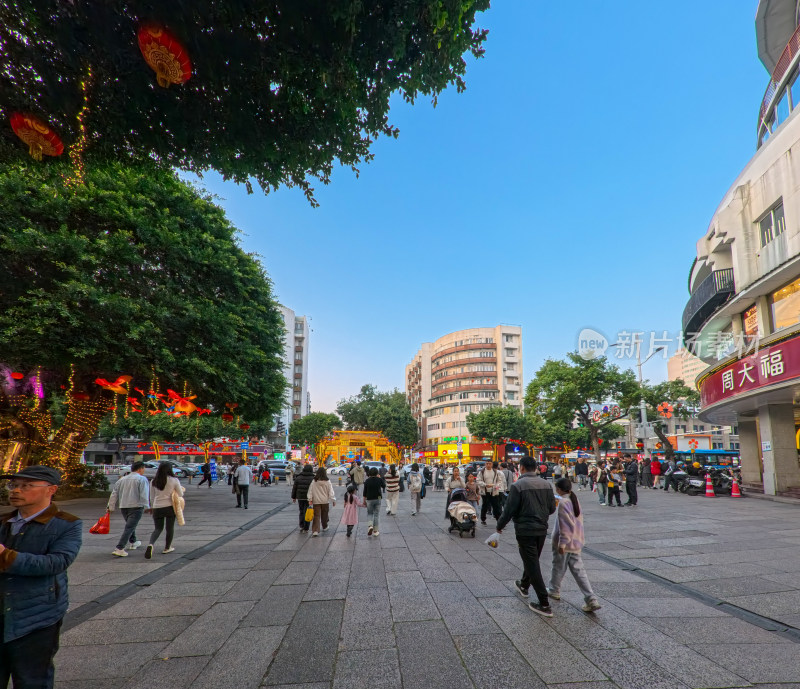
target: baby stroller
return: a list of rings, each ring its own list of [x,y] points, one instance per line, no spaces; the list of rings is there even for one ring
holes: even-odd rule
[[[447,532],[459,531],[459,536],[463,538],[464,533],[471,533],[472,537],[475,537],[477,517],[477,513],[475,509],[467,500],[467,492],[463,489],[459,488],[452,491],[449,497],[450,502],[447,509],[451,524]]]

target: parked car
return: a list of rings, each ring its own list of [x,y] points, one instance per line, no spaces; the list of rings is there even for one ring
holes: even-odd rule
[[[187,478],[191,475],[194,475],[192,469],[188,466],[174,460],[161,460],[162,462],[166,462],[172,465],[174,476],[178,478]],[[145,470],[144,475],[148,478],[154,478],[156,474],[158,467],[161,462],[155,461],[145,461]]]
[[[286,480],[287,472],[287,463],[280,461],[271,461],[266,463],[269,470],[271,476],[276,478],[280,481],[281,480]]]
[[[327,470],[328,475],[343,476],[347,474],[349,470],[349,465],[343,464],[330,466]]]

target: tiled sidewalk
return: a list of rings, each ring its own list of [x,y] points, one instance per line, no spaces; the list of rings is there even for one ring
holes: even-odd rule
[[[366,537],[365,510],[356,534],[348,540],[339,524],[341,503],[333,510],[332,530],[316,539],[299,533],[294,505],[64,633],[57,661],[58,689],[205,688],[341,689],[474,687],[481,688],[665,689],[715,687],[800,688],[800,655],[796,644],[605,561],[586,556],[590,577],[604,607],[595,616],[580,612],[582,600],[570,578],[566,580],[563,600],[553,603],[555,618],[546,620],[533,614],[512,590],[521,569],[510,527],[496,552],[481,543],[492,530],[480,527],[476,540],[446,533],[443,494],[430,493],[419,516],[410,517],[407,494],[402,496],[400,517],[382,517],[379,538]],[[746,523],[755,541],[758,526],[781,525],[780,536],[762,532],[760,544],[788,540],[786,521],[800,514],[795,507],[757,501],[713,501],[652,491],[642,496],[638,509],[601,508],[589,493],[580,494],[585,510],[589,546],[654,570],[664,557],[699,557],[733,550],[717,550],[738,532],[733,522]],[[198,496],[190,531],[180,531],[177,543],[182,553],[263,512],[287,501],[287,487],[257,491],[249,512],[231,509],[222,497]],[[84,600],[126,579],[129,567],[159,566],[134,557],[112,562],[104,545],[82,555],[73,569],[83,578]],[[546,570],[550,560],[548,544],[542,558]],[[725,564],[720,571],[738,579]],[[681,570],[681,563],[663,563]]]

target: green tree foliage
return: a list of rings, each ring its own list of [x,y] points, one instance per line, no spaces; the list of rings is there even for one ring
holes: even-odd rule
[[[547,360],[537,372],[527,387],[525,401],[528,415],[540,423],[553,427],[572,428],[576,425],[585,429],[598,461],[600,457],[600,445],[598,441],[604,429],[614,424],[615,418],[610,416],[597,422],[592,417],[593,407],[613,402],[620,406],[620,418],[627,416],[631,405],[638,399],[639,386],[632,371],[623,371],[603,357],[587,360],[576,353],[569,353],[566,360]]]
[[[262,0],[169,2],[146,0],[65,2],[60,0],[8,0],[0,22],[0,119],[6,124],[11,111],[32,112],[55,127],[68,147],[78,134],[77,116],[83,105],[81,85],[91,67],[87,119],[90,156],[111,159],[136,157],[155,159],[194,173],[214,169],[239,183],[254,178],[265,191],[283,184],[300,186],[312,200],[309,175],[328,183],[335,161],[351,168],[371,159],[370,147],[377,136],[399,134],[388,120],[389,102],[395,91],[411,102],[420,95],[433,97],[452,84],[464,90],[465,53],[482,57],[487,31],[472,28],[478,12],[488,9],[490,0],[385,0],[377,3],[358,0]],[[185,47],[192,62],[192,77],[185,83],[162,89],[138,49],[137,30],[144,21],[166,26]],[[28,155],[25,147],[4,123],[0,137],[0,161],[6,163]]]
[[[289,436],[290,442],[297,444],[310,445],[315,445],[325,437],[331,434],[333,430],[342,428],[342,421],[336,414],[317,412],[311,412],[302,418],[292,421],[289,428]]]
[[[653,429],[663,446],[666,460],[671,460],[674,455],[674,449],[666,436],[667,419],[657,407],[663,403],[673,406],[671,413],[672,417],[684,420],[691,418],[699,403],[699,394],[696,389],[688,388],[681,379],[673,381],[666,381],[655,384],[644,384],[641,389],[641,396],[645,401],[648,421],[653,424]]]
[[[283,322],[272,296],[271,284],[257,258],[244,252],[235,241],[236,231],[219,207],[169,172],[146,165],[134,167],[111,165],[91,169],[85,186],[66,189],[56,167],[15,165],[0,172],[0,342],[3,361],[23,373],[42,366],[47,387],[66,383],[72,363],[76,368],[76,387],[97,396],[101,389],[91,381],[97,376],[112,380],[123,374],[134,375],[134,383],[146,388],[153,372],[163,385],[182,391],[185,381],[201,406],[223,409],[226,401],[240,404],[236,412],[250,418],[267,418],[279,412],[286,383],[282,373]]]
[[[530,429],[525,417],[518,408],[509,406],[493,406],[476,413],[472,412],[467,415],[466,420],[468,430],[471,435],[480,438],[484,438],[492,444],[497,444],[511,439],[528,440],[530,435]]]
[[[397,389],[387,392],[378,391],[374,385],[365,384],[357,395],[341,400],[337,405],[336,411],[343,421],[347,430],[367,430],[381,432],[388,440],[403,446],[413,446],[418,440],[418,427],[403,393]]]

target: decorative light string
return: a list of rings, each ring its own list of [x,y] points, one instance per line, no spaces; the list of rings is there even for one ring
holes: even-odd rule
[[[73,165],[73,171],[65,180],[67,187],[85,183],[85,168],[83,159],[83,155],[88,143],[87,129],[85,120],[89,110],[89,95],[92,79],[92,73],[91,66],[87,66],[87,74],[81,82],[81,87],[83,102],[81,109],[77,114],[78,130],[77,139],[69,146],[69,156]]]

